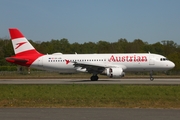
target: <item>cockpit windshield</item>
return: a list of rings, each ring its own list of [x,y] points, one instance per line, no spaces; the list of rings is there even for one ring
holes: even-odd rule
[[[169,59],[166,58],[160,58],[160,61],[165,61]]]

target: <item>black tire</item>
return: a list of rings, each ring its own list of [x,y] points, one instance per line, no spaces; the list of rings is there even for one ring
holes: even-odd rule
[[[150,77],[150,80],[153,81],[155,79],[152,77]]]
[[[90,80],[91,78],[91,81],[98,81],[98,76],[91,76]]]

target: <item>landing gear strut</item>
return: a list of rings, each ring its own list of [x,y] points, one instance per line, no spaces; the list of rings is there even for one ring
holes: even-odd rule
[[[100,78],[96,75],[92,75],[94,76],[91,76],[90,80],[91,78],[91,81],[98,81],[98,78]]]
[[[150,80],[153,81],[154,79],[152,75],[153,73],[153,71],[150,71]]]

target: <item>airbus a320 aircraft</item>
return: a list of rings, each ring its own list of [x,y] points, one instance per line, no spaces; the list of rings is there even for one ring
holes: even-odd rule
[[[165,71],[173,68],[175,65],[174,63],[168,60],[164,56],[156,54],[146,53],[140,53],[116,54],[112,53],[106,54],[65,54],[59,53],[49,54],[45,55],[38,52],[29,42],[20,31],[16,28],[10,28],[9,30],[14,50],[15,54],[14,56],[8,57],[7,56],[6,61],[20,65],[34,68],[44,70],[52,71],[56,71],[60,73],[68,73],[83,72],[87,72],[92,74],[91,78],[90,76],[91,81],[97,81],[98,79],[98,74],[102,74],[106,75],[111,78],[119,78],[124,77],[126,71],[149,71],[150,73],[150,80],[155,80],[152,76],[152,72],[155,71]]]

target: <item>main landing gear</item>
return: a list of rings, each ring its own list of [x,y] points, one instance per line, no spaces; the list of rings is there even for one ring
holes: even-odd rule
[[[90,79],[92,80],[90,81],[98,81],[99,77],[96,75],[92,75]]]
[[[153,71],[150,71],[150,80],[153,81],[154,79],[153,75],[152,77]]]

